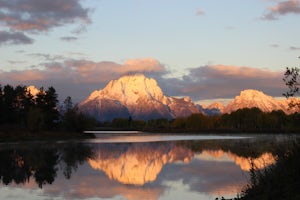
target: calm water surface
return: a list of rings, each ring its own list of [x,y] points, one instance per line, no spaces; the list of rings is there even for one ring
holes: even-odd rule
[[[205,200],[223,196],[227,198],[236,196],[247,183],[249,179],[248,173],[251,167],[251,162],[261,169],[276,162],[276,147],[288,143],[287,137],[279,136],[267,136],[263,137],[253,136],[225,136],[209,135],[205,136],[185,135],[146,135],[142,134],[116,135],[106,134],[95,139],[80,141],[35,142],[0,144],[0,199],[108,199],[127,199],[131,200],[150,199],[156,200],[171,199],[200,199]]]

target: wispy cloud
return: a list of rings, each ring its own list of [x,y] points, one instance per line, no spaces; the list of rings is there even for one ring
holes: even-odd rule
[[[270,47],[274,48],[278,48],[280,46],[277,44],[271,44]]]
[[[287,1],[282,1],[277,3],[276,5],[269,8],[267,13],[262,17],[262,19],[267,20],[277,20],[279,16],[290,14],[300,14],[300,4],[299,0],[285,0]]]
[[[12,0],[9,1],[5,0],[0,0],[0,18],[2,23],[11,29],[21,31],[35,31],[33,32],[47,31],[51,28],[61,26],[67,24],[72,24],[78,21],[85,24],[90,23],[90,19],[88,15],[90,10],[82,7],[79,0],[70,0],[66,1],[58,0]]]
[[[54,55],[42,53],[30,53],[32,54],[28,54],[28,56],[41,58],[45,60],[46,61],[54,61],[67,59],[64,56],[60,55]]]
[[[15,64],[23,64],[28,62],[26,61],[20,61],[12,60],[8,60],[7,62],[14,65]]]
[[[71,41],[75,41],[79,38],[72,36],[67,36],[66,37],[62,37],[60,38],[62,41],[73,42]]]
[[[35,41],[34,40],[30,38],[23,33],[19,32],[14,32],[0,31],[0,46],[3,45],[14,45],[27,44],[31,44]]]
[[[289,49],[295,51],[299,51],[300,49],[300,47],[291,46]]]

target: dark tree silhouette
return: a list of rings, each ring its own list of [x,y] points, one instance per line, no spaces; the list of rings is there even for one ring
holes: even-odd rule
[[[290,90],[283,94],[285,96],[288,98],[288,97],[292,97],[299,93],[300,80],[299,79],[299,73],[300,69],[296,67],[292,68],[289,68],[287,67],[285,72],[283,80]]]

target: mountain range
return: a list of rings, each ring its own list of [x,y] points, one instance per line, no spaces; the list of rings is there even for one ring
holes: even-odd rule
[[[178,98],[172,97],[165,95],[154,79],[145,77],[143,74],[136,74],[134,75],[127,75],[115,80],[110,81],[103,89],[93,91],[86,99],[79,103],[79,109],[85,113],[92,116],[101,121],[110,121],[115,118],[129,118],[146,120],[151,119],[163,118],[172,119],[178,117],[185,117],[190,115],[193,113],[200,113],[208,115],[230,113],[239,109],[256,107],[260,109],[264,112],[270,112],[274,110],[282,110],[287,114],[291,114],[300,110],[297,108],[290,109],[289,104],[293,101],[300,101],[296,99],[288,99],[278,100],[259,91],[250,89],[243,91],[230,102],[226,106],[219,102],[215,102],[208,106],[198,105],[193,102],[190,97]]]

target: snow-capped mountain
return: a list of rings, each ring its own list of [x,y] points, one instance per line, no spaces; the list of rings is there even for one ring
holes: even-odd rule
[[[33,85],[31,85],[26,88],[29,93],[30,91],[30,94],[34,97],[38,96],[36,95],[41,91]]]
[[[264,112],[271,112],[275,110],[282,110],[287,114],[293,113],[294,112],[298,110],[296,108],[292,109],[289,108],[289,102],[292,100],[277,100],[272,97],[267,95],[260,91],[254,90],[249,90],[251,89],[247,90],[241,91],[240,95],[235,97],[224,109],[224,113],[230,113],[239,109],[246,108],[251,108],[256,107],[263,111]]]
[[[91,93],[88,98],[83,101],[79,104],[79,109],[101,121],[112,120],[113,118],[120,117],[126,118],[130,116],[134,119],[142,119],[167,118],[169,119],[181,116],[187,116],[193,113],[199,113],[199,110],[191,100],[190,98],[179,98],[169,97],[164,94],[154,79],[148,78],[141,74],[134,75],[123,76],[117,80],[112,80],[101,90],[97,90]]]
[[[199,106],[200,108],[205,114],[210,115],[219,115],[223,113],[224,113],[225,106],[220,102],[215,102],[207,106],[201,106],[201,105]]]

